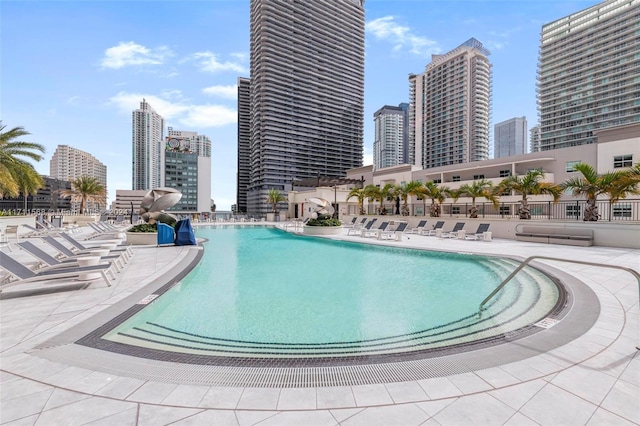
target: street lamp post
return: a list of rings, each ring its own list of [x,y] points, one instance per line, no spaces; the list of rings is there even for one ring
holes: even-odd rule
[[[334,217],[339,220],[339,214],[337,202],[337,185],[334,185]]]

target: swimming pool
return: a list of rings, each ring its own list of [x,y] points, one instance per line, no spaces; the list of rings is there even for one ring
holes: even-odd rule
[[[190,274],[135,315],[101,338],[111,342],[161,351],[196,355],[223,362],[226,358],[258,363],[265,359],[290,363],[299,360],[323,362],[368,362],[433,354],[443,351],[464,350],[530,334],[540,329],[532,325],[564,306],[563,293],[555,281],[534,268],[528,268],[494,298],[480,318],[477,314],[478,304],[516,267],[514,262],[501,258],[383,247],[297,236],[267,227],[216,227],[196,229],[198,237],[207,238],[204,257]]]

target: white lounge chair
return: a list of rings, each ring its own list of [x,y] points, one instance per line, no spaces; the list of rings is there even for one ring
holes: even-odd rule
[[[416,227],[410,229],[405,232],[408,234],[419,234],[423,232],[425,227],[427,223],[427,220],[421,220]]]
[[[398,226],[393,230],[386,230],[379,235],[378,239],[386,239],[398,241],[401,241],[402,235],[405,231],[408,224],[406,222],[398,223]]]
[[[432,229],[427,229],[422,231],[420,234],[421,235],[431,236],[436,235],[437,231],[442,229],[445,223],[444,221],[438,221],[434,226]]]
[[[383,222],[375,229],[371,229],[371,226],[369,229],[362,231],[364,232],[360,235],[363,237],[374,237],[379,238],[381,234],[381,233],[385,231],[387,227],[389,222]]]
[[[360,235],[363,228],[366,226],[365,223],[367,221],[367,217],[363,217],[361,221],[357,223],[352,227],[348,229],[347,235],[351,235],[353,232],[353,235]],[[373,222],[375,222],[375,219],[373,219]]]
[[[490,224],[483,223],[479,224],[478,229],[473,233],[468,233],[465,235],[465,239],[472,240],[477,240],[482,237],[483,237],[485,232],[487,232],[490,226]]]
[[[457,222],[452,230],[444,232],[442,232],[441,237],[444,238],[457,238],[458,236],[458,231],[461,231],[464,227],[465,223],[463,222]]]
[[[57,269],[55,268],[45,268],[38,270],[32,270],[7,254],[0,251],[0,267],[8,273],[13,280],[0,284],[0,291],[6,287],[16,285],[23,283],[36,282],[40,281],[44,282],[63,278],[80,279],[86,274],[90,272],[97,272],[109,287],[111,284],[107,273],[111,273],[113,280],[115,276],[110,270],[111,264],[102,264],[89,266]]]
[[[74,267],[78,265],[78,260],[87,256],[85,255],[64,256],[60,259],[57,259],[29,241],[25,241],[16,244],[29,253],[37,259],[43,264],[52,268],[63,268]],[[114,263],[119,272],[124,266],[125,260],[119,255],[103,256],[100,257],[100,261],[106,261],[110,263]]]

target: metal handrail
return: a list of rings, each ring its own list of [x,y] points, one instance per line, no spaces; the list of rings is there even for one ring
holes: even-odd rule
[[[484,305],[500,291],[515,275],[533,260],[538,259],[572,263],[591,266],[610,268],[622,270],[631,273],[636,279],[638,283],[639,295],[639,304],[640,302],[640,273],[631,268],[616,265],[612,265],[590,262],[558,258],[545,256],[536,256],[531,256],[526,259],[506,278],[482,301],[479,307],[478,315],[481,315]],[[640,350],[640,344],[635,348]]]

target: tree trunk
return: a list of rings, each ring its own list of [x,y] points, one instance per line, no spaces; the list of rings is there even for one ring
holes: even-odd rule
[[[588,199],[587,201],[587,205],[585,209],[584,217],[583,221],[598,221],[598,220],[600,216],[598,213],[598,209],[596,205],[596,200],[594,199]]]

